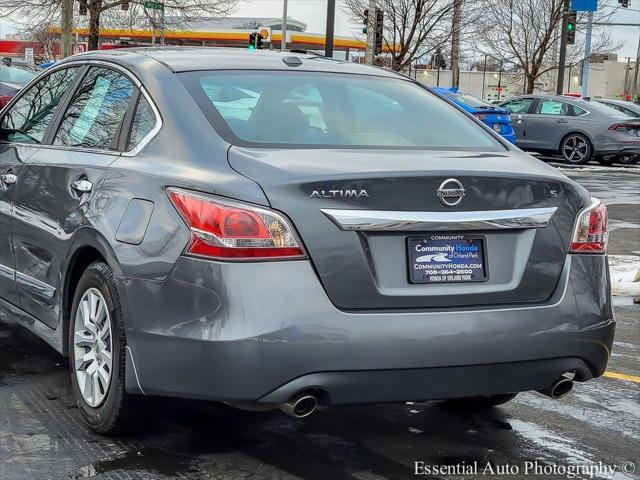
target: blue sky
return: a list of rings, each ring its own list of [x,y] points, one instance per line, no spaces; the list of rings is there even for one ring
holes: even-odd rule
[[[325,30],[326,16],[326,0],[289,0],[288,7],[288,15],[308,24],[308,32],[321,32]],[[282,0],[246,0],[241,3],[236,15],[240,16],[273,17],[282,16]],[[609,27],[614,36],[625,44],[618,54],[621,60],[625,57],[635,58],[640,32],[640,27],[616,27]],[[343,12],[341,7],[342,1],[338,0],[336,11],[336,34],[348,36],[359,36],[362,26],[356,23],[352,23],[348,15]],[[640,0],[631,0],[630,9],[617,8],[612,21],[618,22],[640,23]],[[9,21],[0,18],[0,38],[4,38],[5,34],[14,31]],[[617,1],[611,4],[617,6]]]

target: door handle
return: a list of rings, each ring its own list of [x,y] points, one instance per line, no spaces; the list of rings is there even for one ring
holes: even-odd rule
[[[5,173],[0,176],[0,180],[6,185],[12,185],[16,184],[17,180],[17,176],[14,174],[9,173]]]
[[[71,188],[76,192],[82,194],[91,192],[93,187],[93,184],[89,181],[85,179],[80,179],[82,180],[77,180],[71,183]]]
[[[568,123],[568,120],[556,120],[556,123],[563,124]]]

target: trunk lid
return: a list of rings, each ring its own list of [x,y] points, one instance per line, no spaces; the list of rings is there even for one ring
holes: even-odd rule
[[[285,213],[294,223],[328,296],[337,307],[344,309],[384,309],[474,306],[538,302],[549,298],[555,289],[563,268],[577,212],[589,200],[586,191],[547,165],[519,152],[492,153],[406,150],[255,149],[232,147],[229,151],[229,162],[235,170],[257,182],[263,189],[272,207]],[[411,283],[409,253],[411,242],[434,233],[441,235],[467,234],[483,239],[487,279],[466,283]],[[429,214],[448,222],[458,216],[492,218],[495,211],[542,209],[556,209],[547,226],[540,228],[501,228],[485,223],[475,225],[473,231],[461,231],[463,223],[434,223],[407,227],[401,222],[405,216]],[[361,212],[366,221],[386,215],[399,220],[372,230],[350,230],[322,210],[340,214],[346,209],[352,215]],[[466,192],[460,205],[446,206],[435,193],[443,182],[452,178],[461,182]]]

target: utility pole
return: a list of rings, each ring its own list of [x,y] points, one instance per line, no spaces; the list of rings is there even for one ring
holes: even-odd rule
[[[286,51],[287,37],[287,12],[288,0],[283,0],[283,4],[282,29],[281,51],[284,52]]]
[[[567,35],[568,15],[570,8],[570,0],[564,0],[562,23],[561,42],[560,46],[559,59],[558,73],[556,93],[562,96],[564,83],[564,71],[566,59],[567,41]]]
[[[375,40],[376,18],[376,4],[375,0],[369,0],[368,10],[367,29],[367,39],[365,55],[365,63],[370,65],[374,63],[375,49]]]
[[[640,37],[638,41],[637,54],[635,63],[634,74],[634,82],[632,86],[632,101],[638,101],[639,89],[640,88],[638,84],[639,80],[640,60]]]
[[[326,22],[325,45],[325,56],[331,58],[333,57],[334,47],[334,40],[335,18],[335,12],[336,0],[327,0],[327,17]]]
[[[463,0],[454,0],[453,8],[452,29],[451,63],[452,79],[452,87],[459,88],[460,78],[459,58],[460,50],[460,41],[461,19],[462,14]]]
[[[591,10],[588,14],[586,35],[585,40],[585,54],[582,69],[582,74],[581,95],[583,98],[588,96],[589,69],[589,65],[591,52],[591,45],[593,25],[593,13]]]
[[[486,77],[487,61],[487,56],[485,53],[484,58],[483,74],[482,79],[482,84],[481,99],[484,100],[485,94]]]
[[[73,0],[62,0],[61,31],[61,37],[60,42],[61,48],[60,55],[62,59],[73,54],[72,43],[73,13]]]

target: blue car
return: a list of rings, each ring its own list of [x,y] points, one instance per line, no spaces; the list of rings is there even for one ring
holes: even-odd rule
[[[445,96],[450,99],[465,110],[475,116],[495,131],[500,134],[510,142],[515,144],[516,139],[515,132],[512,126],[510,116],[507,110],[488,103],[469,94],[459,92],[456,88],[435,87],[433,90],[438,93]]]

